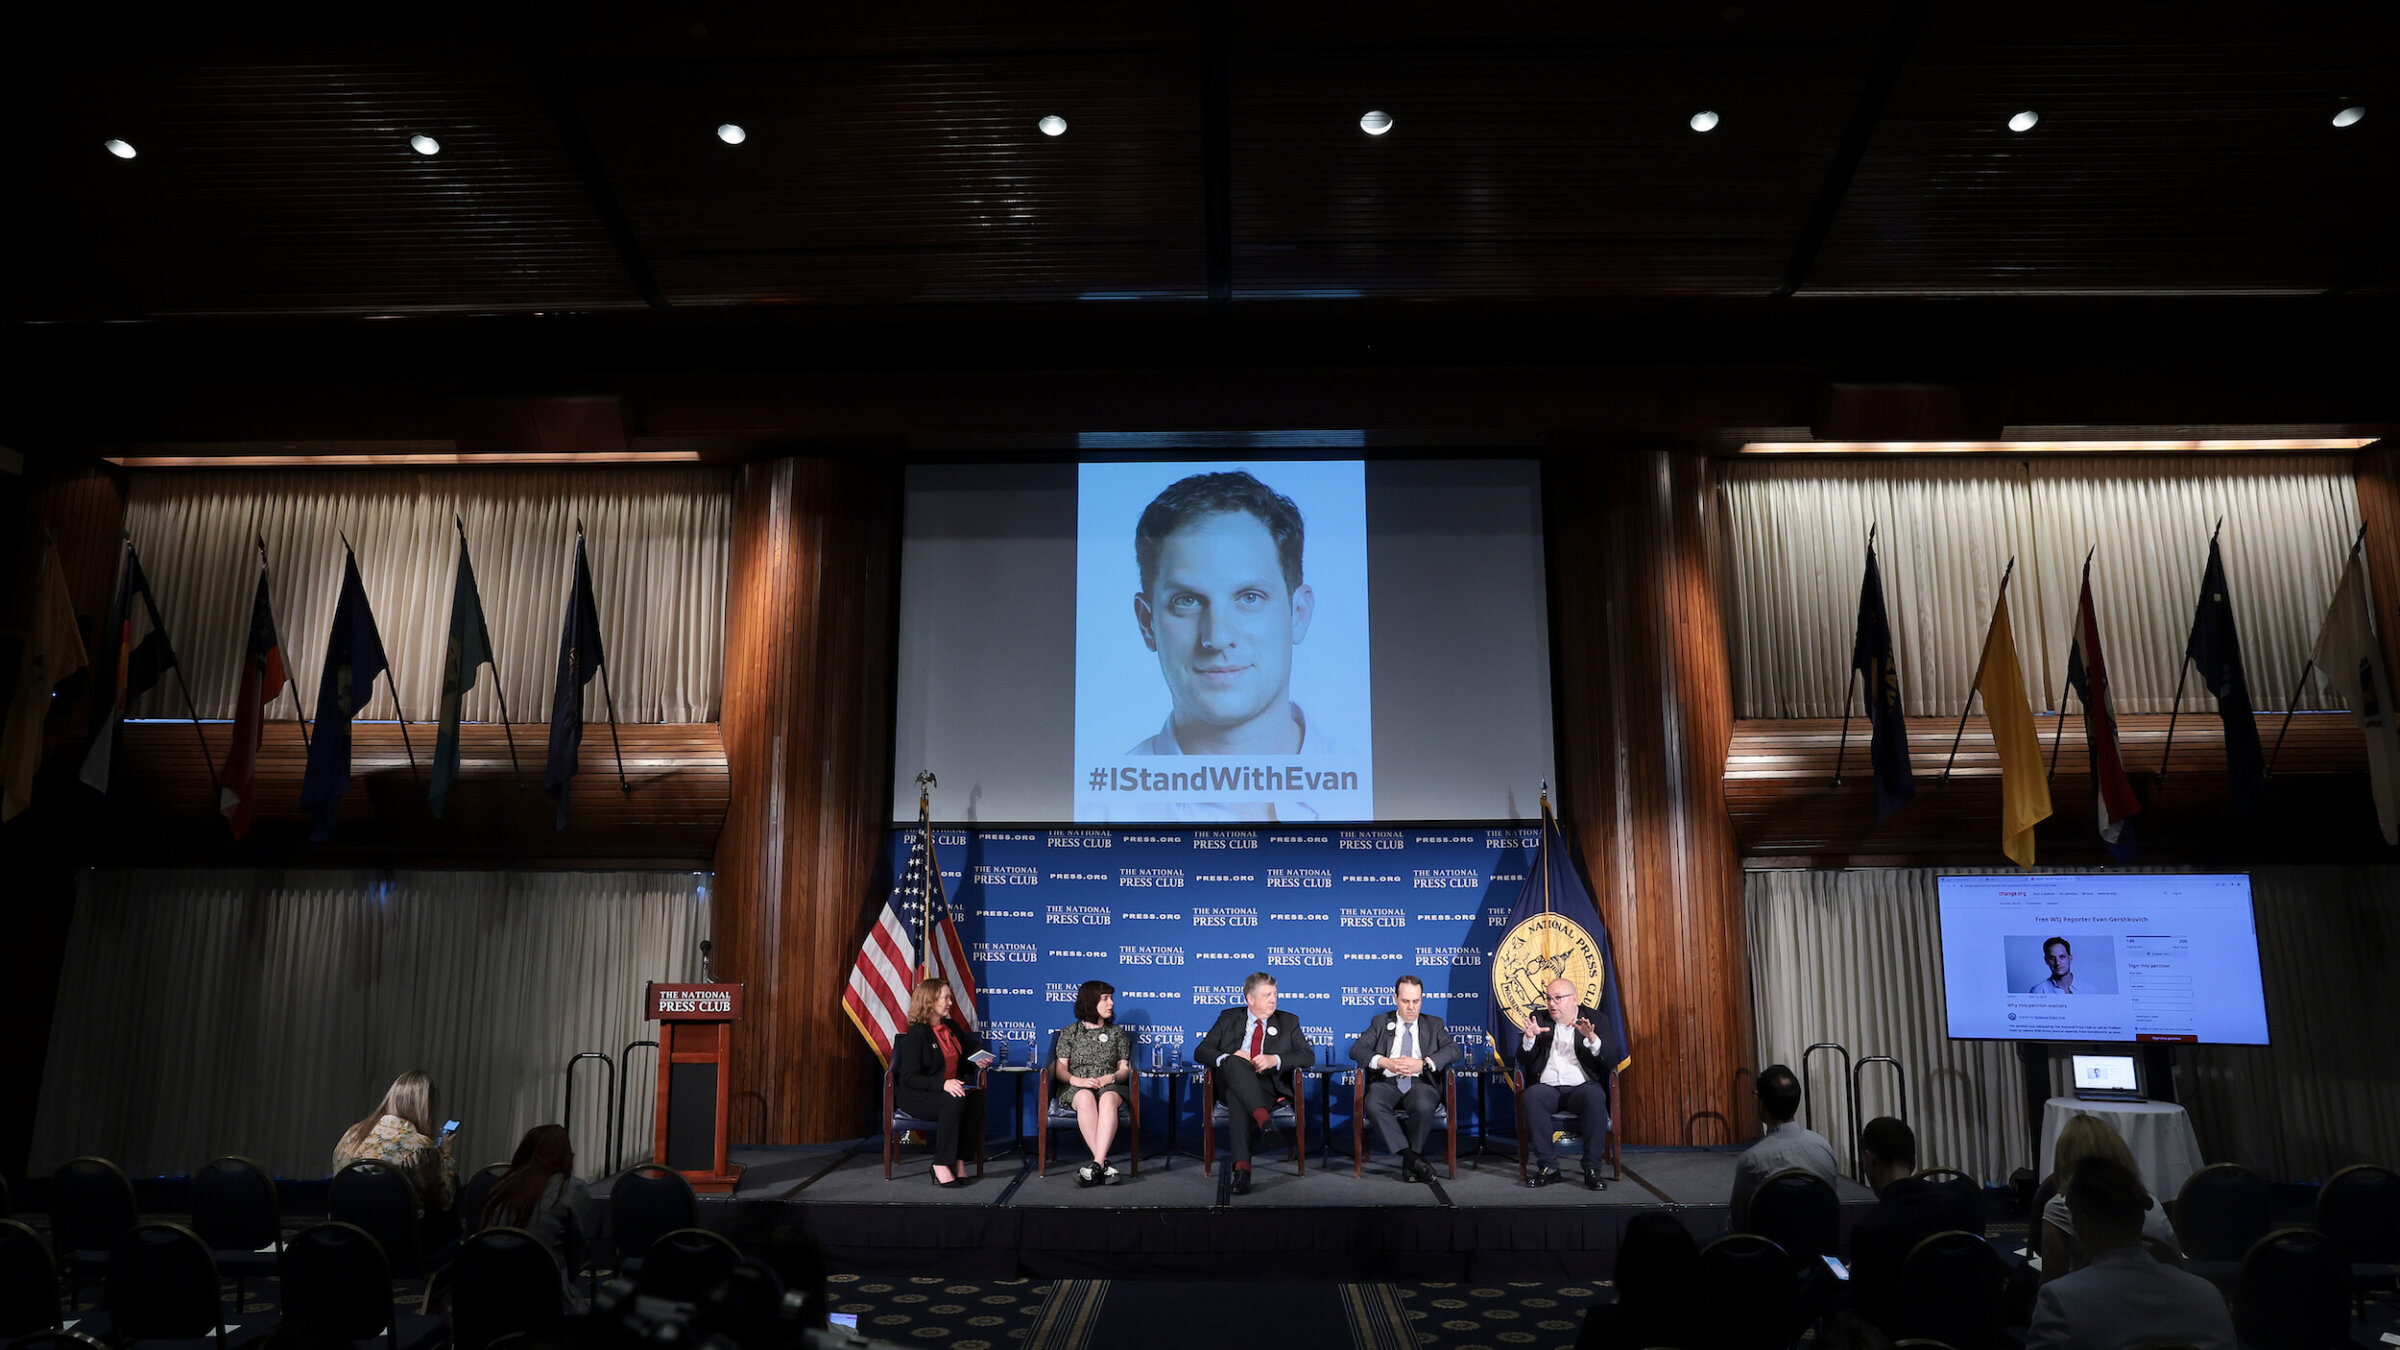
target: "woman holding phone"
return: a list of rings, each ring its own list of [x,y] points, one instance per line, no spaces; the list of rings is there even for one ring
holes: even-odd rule
[[[413,1069],[397,1076],[376,1109],[346,1130],[333,1153],[333,1171],[361,1159],[388,1163],[409,1176],[415,1186],[419,1219],[429,1238],[439,1239],[442,1229],[451,1223],[450,1213],[457,1188],[456,1166],[452,1156],[453,1130],[445,1129],[435,1136],[434,1088],[427,1074]]]
[[[936,977],[921,981],[911,997],[909,1027],[893,1047],[894,1100],[907,1114],[936,1122],[932,1174],[935,1185],[960,1188],[970,1183],[959,1163],[963,1141],[981,1139],[985,1115],[983,1096],[973,1081],[975,1069],[990,1060],[979,1037],[952,1017],[957,1007],[948,980]]]

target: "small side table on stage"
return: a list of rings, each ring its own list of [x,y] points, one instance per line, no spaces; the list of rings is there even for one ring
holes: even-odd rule
[[[1179,1064],[1171,1066],[1141,1070],[1143,1078],[1161,1078],[1167,1082],[1168,1099],[1166,1148],[1160,1165],[1163,1170],[1171,1167],[1173,1158],[1177,1155],[1182,1101],[1185,1082],[1199,1073],[1196,1065]],[[1202,1129],[1208,1128],[1204,1113]]]
[[[1319,1074],[1325,1078],[1320,1088],[1320,1165],[1329,1168],[1331,1164],[1333,1133],[1331,1122],[1331,1105],[1334,1089],[1344,1076],[1357,1071],[1354,1066],[1347,1064],[1318,1064],[1299,1071],[1302,1082],[1307,1074]]]
[[[2050,1098],[2045,1104],[2036,1170],[2046,1172],[2058,1138],[2067,1121],[2078,1115],[2092,1115],[2109,1123],[2125,1141],[2150,1194],[2163,1201],[2175,1199],[2185,1181],[2204,1165],[2188,1114],[2181,1105],[2161,1102],[2117,1102],[2089,1101],[2068,1096]]]
[[[1015,1084],[1014,1110],[1012,1116],[1012,1133],[1011,1150],[1021,1156],[1023,1149],[1028,1081],[1038,1072],[1040,1065],[998,1063],[991,1067],[990,1072],[1010,1075]]]

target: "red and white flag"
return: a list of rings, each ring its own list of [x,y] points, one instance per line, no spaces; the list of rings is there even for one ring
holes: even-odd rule
[[[2143,807],[2124,769],[2107,674],[2089,582],[2090,558],[2087,554],[2079,602],[2079,610],[2068,660],[2067,681],[2083,704],[2087,745],[2094,779],[2099,833],[2119,862],[2132,862],[2137,848],[2132,819]]]
[[[902,875],[867,936],[854,965],[843,1000],[845,1011],[884,1064],[889,1062],[892,1044],[907,1029],[909,1006],[916,985],[922,978],[939,977],[950,982],[956,1018],[970,1029],[977,1024],[976,991],[964,947],[949,912],[934,849],[926,797],[920,796],[920,817]]]

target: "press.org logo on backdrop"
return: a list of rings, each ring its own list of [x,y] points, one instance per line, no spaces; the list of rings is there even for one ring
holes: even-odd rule
[[[1119,965],[1152,966],[1181,966],[1185,964],[1184,949],[1179,946],[1119,946],[1117,960]]]
[[[979,865],[973,869],[975,884],[989,886],[1005,885],[1028,886],[1038,885],[1041,880],[1039,869],[1031,866],[1015,865]]]
[[[1359,908],[1343,907],[1338,910],[1339,926],[1344,928],[1395,929],[1406,927],[1407,917],[1404,910],[1397,908]]]
[[[1256,927],[1259,923],[1259,911],[1255,908],[1243,907],[1200,906],[1193,909],[1191,922],[1194,927]]]
[[[978,941],[973,944],[973,960],[986,965],[1013,963],[1038,963],[1041,957],[1035,944]]]

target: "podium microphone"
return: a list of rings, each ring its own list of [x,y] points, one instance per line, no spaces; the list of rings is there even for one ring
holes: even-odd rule
[[[711,962],[712,942],[707,939],[702,939],[698,945],[702,963],[702,982],[714,984]]]

